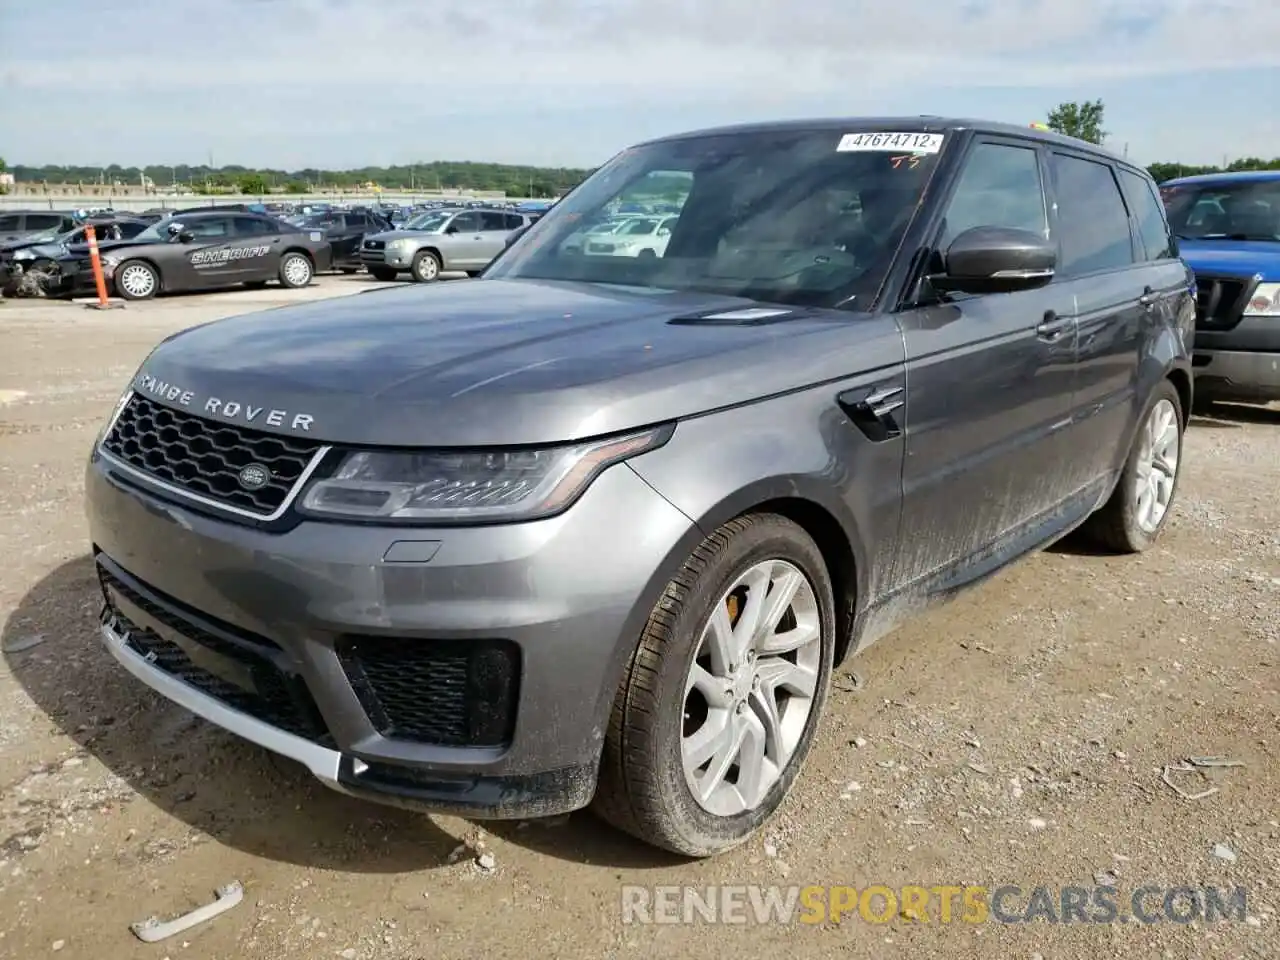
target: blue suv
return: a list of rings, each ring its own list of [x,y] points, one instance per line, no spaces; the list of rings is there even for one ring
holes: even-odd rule
[[[1181,256],[1194,270],[1197,280],[1197,320],[1194,353],[1196,400],[1207,403],[1217,400],[1260,402],[1280,400],[1280,170],[1191,176],[1165,182],[1160,188],[1173,232],[1177,235]]]

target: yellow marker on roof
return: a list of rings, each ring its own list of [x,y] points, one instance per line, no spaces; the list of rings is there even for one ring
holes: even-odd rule
[[[1040,122],[1032,122],[1029,126],[1032,128],[1042,130],[1049,131],[1050,129],[1048,125],[1044,123]]]

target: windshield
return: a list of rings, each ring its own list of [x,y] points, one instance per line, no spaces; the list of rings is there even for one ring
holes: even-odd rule
[[[402,224],[402,229],[408,229],[434,232],[442,228],[452,215],[450,211],[442,211],[435,210],[419,213]]]
[[[488,277],[579,281],[625,285],[661,291],[702,291],[780,303],[818,306],[863,305],[877,294],[935,166],[937,154],[909,157],[881,151],[837,151],[841,131],[776,131],[734,133],[660,141],[622,152],[561,201],[489,268]],[[636,256],[600,256],[568,239],[586,223],[607,219],[610,211],[659,204],[679,212],[671,218],[639,217],[617,228],[621,235],[651,235],[660,223],[671,231],[665,247]]]
[[[170,237],[168,230],[169,224],[181,224],[181,217],[168,217],[152,224],[140,232],[133,238],[135,242],[142,243],[153,241],[168,241]]]
[[[1223,181],[1174,185],[1161,188],[1171,228],[1175,234],[1184,239],[1225,239],[1267,241],[1280,240],[1280,179],[1267,181]]]

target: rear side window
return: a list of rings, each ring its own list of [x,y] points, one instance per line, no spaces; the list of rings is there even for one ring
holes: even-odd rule
[[[506,228],[512,230],[518,229],[524,226],[524,219],[521,215],[515,214],[505,214]]]
[[[1058,210],[1058,227],[1062,256],[1058,271],[1061,275],[1074,276],[1133,265],[1134,259],[1128,212],[1111,167],[1105,164],[1068,155],[1055,153],[1050,157]]]
[[[978,143],[969,156],[946,213],[940,247],[945,250],[958,235],[974,227],[992,226],[1022,229],[1047,237],[1047,217],[1037,152],[1033,148],[994,143]]]
[[[505,214],[494,212],[483,212],[481,215],[481,231],[504,231],[508,229]]]
[[[234,232],[236,236],[245,237],[262,236],[276,232],[269,221],[253,217],[236,217],[233,222],[234,226]]]
[[[15,231],[20,229],[20,217],[13,215],[7,216],[0,216],[0,231]]]
[[[1120,170],[1120,176],[1130,207],[1138,223],[1142,245],[1146,260],[1153,261],[1172,258],[1175,254],[1168,224],[1165,218],[1163,205],[1158,199],[1153,185],[1146,178],[1127,170]]]
[[[64,223],[64,219],[61,215],[37,214],[28,214],[26,217],[26,229],[31,230],[45,230],[62,228]]]
[[[118,225],[123,239],[131,239],[146,229],[147,224],[143,223],[125,222]]]

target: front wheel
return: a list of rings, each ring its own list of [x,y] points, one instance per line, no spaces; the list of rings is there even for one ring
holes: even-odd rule
[[[435,254],[430,251],[420,251],[413,257],[411,272],[414,280],[418,282],[433,282],[438,279],[441,271],[441,263]]]
[[[746,841],[779,807],[804,763],[824,704],[832,667],[835,627],[833,589],[822,555],[810,537],[793,522],[770,513],[731,520],[704,540],[671,581],[652,612],[617,693],[604,746],[595,811],[616,826],[653,845],[688,856],[707,857]]]
[[[158,292],[160,284],[159,274],[151,264],[138,260],[131,260],[119,265],[114,275],[114,283],[117,291],[123,299],[133,301],[149,299]]]
[[[287,253],[282,259],[279,270],[279,279],[282,285],[288,288],[295,289],[305,287],[312,281],[313,269],[310,259],[300,253]]]
[[[1173,384],[1166,379],[1154,392],[1146,407],[1124,467],[1110,499],[1085,524],[1084,531],[1102,546],[1123,553],[1143,552],[1154,543],[1164,527],[1173,504],[1180,472],[1184,419],[1179,396]]]

